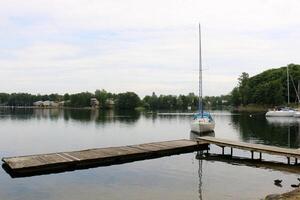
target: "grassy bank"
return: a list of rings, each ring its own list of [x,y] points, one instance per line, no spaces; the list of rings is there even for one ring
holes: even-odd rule
[[[258,105],[250,104],[252,105],[241,106],[233,108],[234,111],[243,112],[267,112],[270,107],[271,109],[271,107],[263,105]]]
[[[273,109],[275,107],[271,105],[262,105],[250,104],[245,106],[240,106],[233,108],[234,111],[243,112],[267,112],[269,109]],[[297,104],[293,103],[295,104],[291,104],[287,107],[289,107],[296,109],[300,109],[299,104]],[[280,105],[283,107],[286,105]]]

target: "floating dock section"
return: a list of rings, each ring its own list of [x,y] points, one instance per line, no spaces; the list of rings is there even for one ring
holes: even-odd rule
[[[254,144],[242,142],[226,140],[207,136],[202,137],[198,137],[195,141],[186,139],[160,142],[147,143],[143,144],[115,147],[99,148],[83,150],[79,151],[61,152],[47,154],[43,154],[23,156],[2,158],[3,163],[2,167],[13,177],[21,177],[55,173],[87,168],[117,164],[166,156],[197,151],[209,150],[209,145],[214,144],[220,146],[222,149],[222,155],[224,155],[224,148],[228,146],[231,150],[230,155],[232,157],[234,148],[251,151],[251,159],[254,159],[254,153],[259,152],[259,160],[262,160],[262,153],[265,153],[287,157],[288,163],[290,165],[290,158],[294,158],[296,166],[300,156],[300,149],[293,149],[283,148],[259,144]]]
[[[61,172],[85,168],[95,167],[99,166],[117,164],[141,160],[154,158],[203,150],[208,150],[208,144],[209,143],[182,139],[184,140],[176,140],[172,141],[158,142],[135,145],[116,147],[102,148],[90,149],[78,151],[64,152],[45,154],[34,155],[2,158],[3,163],[3,168],[13,177],[19,177]]]
[[[222,153],[224,156],[224,148],[226,147],[230,147],[231,151],[230,155],[232,156],[233,152],[233,148],[241,149],[243,150],[247,150],[251,152],[251,158],[254,159],[254,152],[258,152],[259,154],[259,158],[261,161],[262,157],[262,153],[265,153],[273,155],[277,155],[287,157],[287,161],[289,165],[290,163],[290,158],[294,158],[295,160],[294,164],[298,165],[298,159],[300,159],[300,150],[298,149],[283,148],[279,147],[272,146],[259,144],[255,144],[243,142],[234,141],[223,139],[216,138],[214,137],[204,136],[202,137],[198,137],[196,140],[202,143],[208,143],[217,145],[221,147],[222,149]]]

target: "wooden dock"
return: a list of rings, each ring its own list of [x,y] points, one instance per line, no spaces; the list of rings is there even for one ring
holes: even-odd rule
[[[243,150],[247,150],[251,152],[251,158],[254,159],[254,152],[258,152],[259,154],[259,158],[261,161],[262,157],[262,153],[265,153],[273,155],[277,155],[287,157],[288,164],[290,164],[290,158],[294,158],[295,160],[295,164],[297,164],[297,162],[300,157],[300,150],[298,149],[294,149],[284,148],[266,145],[259,144],[255,144],[243,142],[234,141],[223,139],[216,138],[214,137],[205,136],[203,137],[198,137],[196,140],[202,143],[208,143],[217,145],[221,147],[222,149],[222,154],[224,154],[224,148],[226,147],[230,147],[231,151],[230,155],[232,156],[233,152],[233,148],[241,149]]]
[[[158,142],[127,146],[91,149],[76,151],[34,155],[2,158],[3,163],[3,168],[13,177],[20,177],[38,175],[42,174],[55,173],[85,168],[124,163],[139,160],[149,159],[178,154],[202,150],[208,150],[208,142],[198,142],[184,139],[182,140],[176,140],[172,141]]]

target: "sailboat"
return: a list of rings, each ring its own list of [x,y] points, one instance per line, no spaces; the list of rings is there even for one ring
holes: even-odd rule
[[[213,131],[215,126],[215,123],[212,117],[209,112],[204,112],[203,109],[202,87],[202,64],[201,45],[201,27],[199,23],[199,102],[198,106],[199,112],[194,115],[193,120],[191,124],[191,131],[193,132],[200,133]]]
[[[284,107],[282,108],[278,108],[273,110],[269,110],[266,114],[266,117],[293,117],[295,113],[295,110],[292,109],[288,107]],[[289,70],[287,65],[287,92],[288,104],[290,103],[289,88]]]

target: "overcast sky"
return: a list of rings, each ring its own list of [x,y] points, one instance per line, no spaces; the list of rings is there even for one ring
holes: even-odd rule
[[[203,71],[204,95],[217,95],[229,93],[236,84],[238,76],[243,72],[248,72],[251,76],[273,67],[279,67],[291,63],[300,63],[300,1],[294,0],[253,0],[249,1],[237,0],[213,0],[207,1],[195,0],[47,0],[0,0],[0,92],[58,93],[88,91],[93,92],[97,89],[104,89],[115,93],[129,91],[134,91],[142,97],[154,91],[158,94],[186,94],[190,92],[197,93],[198,63],[198,21],[202,26]]]

